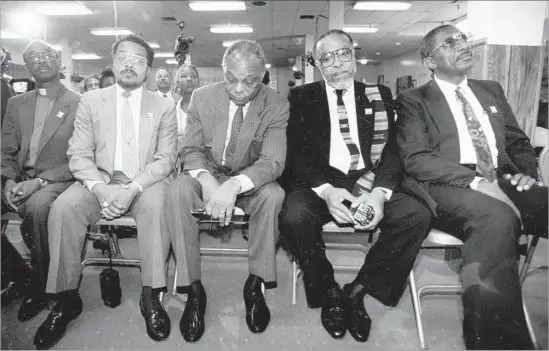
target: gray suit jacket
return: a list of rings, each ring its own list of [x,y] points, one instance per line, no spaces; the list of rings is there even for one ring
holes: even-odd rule
[[[109,183],[113,173],[116,136],[116,85],[107,88],[87,92],[82,98],[76,114],[74,133],[69,142],[69,148],[68,152],[70,169],[78,181],[102,181]],[[151,185],[168,177],[174,170],[177,153],[177,124],[175,108],[173,103],[144,89],[141,104],[141,112],[138,143],[139,147],[140,173],[135,176],[133,180],[141,185],[144,190]]]
[[[35,168],[35,176],[53,182],[60,182],[74,179],[69,169],[67,154],[68,141],[73,132],[75,116],[81,95],[61,85],[59,93],[46,120],[39,144]],[[33,131],[37,91],[32,91],[21,95],[13,97],[8,101],[7,109],[2,129],[1,149],[2,153],[1,165],[2,183],[8,178],[18,182],[22,180],[23,166],[28,156],[31,136]]]
[[[250,104],[239,135],[233,162],[235,168],[228,174],[222,165],[222,160],[228,124],[229,112],[229,97],[225,90],[224,81],[199,88],[193,92],[187,115],[187,125],[180,154],[184,170],[206,169],[218,179],[242,173],[251,179],[256,189],[267,183],[275,181],[280,175],[284,168],[287,147],[286,142],[286,130],[289,113],[289,105],[287,100],[265,85],[261,86],[260,90]]]

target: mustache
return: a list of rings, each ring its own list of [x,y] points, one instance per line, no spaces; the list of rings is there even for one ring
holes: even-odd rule
[[[130,73],[134,75],[138,75],[137,74],[134,70],[127,68],[129,69],[125,69],[120,72],[120,74]]]
[[[472,51],[468,50],[464,52],[458,56],[458,59],[460,59],[467,56],[472,56]]]

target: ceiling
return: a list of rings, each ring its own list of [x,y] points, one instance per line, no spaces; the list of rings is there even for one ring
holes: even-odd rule
[[[329,1],[269,1],[263,6],[254,6],[251,1],[246,1],[246,11],[208,12],[193,12],[186,1],[79,1],[95,13],[87,16],[66,16],[44,17],[45,25],[40,25],[35,37],[45,37],[49,43],[59,43],[64,37],[76,51],[93,52],[104,58],[84,63],[102,68],[112,62],[110,51],[115,37],[90,35],[89,28],[114,27],[114,2],[117,10],[118,27],[125,27],[142,36],[149,42],[154,41],[160,45],[159,52],[173,51],[178,33],[177,20],[185,22],[184,34],[195,38],[190,50],[193,64],[202,67],[219,66],[225,48],[221,45],[222,41],[242,38],[256,40],[262,45],[273,67],[286,67],[291,65],[288,59],[304,53],[305,44],[304,35],[320,33],[328,29]],[[353,1],[345,1],[345,24],[369,24],[381,28],[375,34],[351,34],[358,43],[357,59],[365,58],[371,60],[368,64],[378,64],[418,48],[421,36],[435,26],[462,18],[467,15],[467,1],[413,1],[410,9],[406,11],[357,11],[352,9]],[[44,1],[4,1],[0,2],[0,21],[2,29],[13,28],[21,23],[13,23],[13,14],[32,10],[39,3],[43,5]],[[212,24],[251,24],[255,32],[248,34],[213,34],[208,30]],[[27,40],[17,39],[2,39],[2,44],[13,52],[21,52]],[[155,67],[166,66],[166,58],[155,58]],[[300,19],[300,15],[314,15],[314,19]],[[177,21],[163,21],[161,17],[174,17]]]

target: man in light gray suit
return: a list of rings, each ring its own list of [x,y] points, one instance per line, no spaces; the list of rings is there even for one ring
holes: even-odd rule
[[[143,287],[140,302],[141,312],[145,319],[148,336],[157,341],[168,338],[170,330],[170,320],[159,299],[159,292],[166,287],[165,264],[170,240],[161,236],[160,217],[164,194],[168,184],[166,179],[174,170],[176,158],[177,126],[174,103],[147,91],[143,86],[154,58],[154,52],[142,38],[132,35],[120,39],[113,45],[114,67],[118,83],[112,87],[86,92],[77,110],[73,135],[69,142],[68,156],[70,169],[78,181],[57,198],[52,206],[48,224],[50,235],[50,264],[46,292],[59,294],[59,302],[36,333],[34,343],[38,349],[50,348],[61,338],[69,322],[77,317],[82,311],[82,301],[78,294],[78,285],[81,274],[80,255],[87,227],[101,218],[112,219],[127,213],[133,217],[137,224],[139,252],[141,263],[141,278]]]
[[[204,331],[204,317],[206,305],[206,295],[200,279],[200,250],[198,237],[199,233],[197,222],[190,212],[194,209],[202,208],[223,226],[230,223],[235,205],[241,208],[250,215],[249,234],[249,276],[244,287],[244,299],[246,307],[246,321],[250,330],[255,333],[264,332],[270,320],[270,314],[261,289],[263,285],[273,288],[276,284],[275,244],[278,236],[278,214],[281,208],[284,196],[282,188],[275,182],[284,168],[286,153],[286,129],[289,112],[289,103],[274,91],[261,83],[265,70],[265,56],[261,47],[253,41],[241,40],[228,47],[223,58],[224,81],[194,90],[187,113],[187,125],[180,155],[184,171],[172,184],[165,198],[164,222],[172,240],[178,266],[178,281],[183,283],[177,288],[180,293],[188,293],[188,300],[180,322],[180,330],[185,340],[191,342],[199,340]]]

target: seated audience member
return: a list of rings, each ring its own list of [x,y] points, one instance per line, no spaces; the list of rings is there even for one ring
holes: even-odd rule
[[[95,74],[90,74],[84,81],[84,92],[90,91],[92,90],[99,89],[99,83],[100,79],[101,79],[99,75]]]
[[[261,287],[271,288],[276,285],[275,245],[278,234],[278,216],[285,193],[276,182],[283,170],[286,154],[286,128],[288,116],[288,103],[274,91],[260,83],[265,71],[265,52],[255,41],[239,40],[225,50],[222,63],[225,81],[208,85],[195,90],[187,111],[188,117],[180,155],[184,170],[172,183],[166,194],[163,220],[170,235],[178,267],[178,292],[189,294],[180,323],[180,330],[186,342],[194,342],[200,339],[205,329],[204,321],[207,301],[206,293],[201,281],[201,267],[198,224],[190,211],[202,208],[224,227],[231,222],[234,207],[238,206],[250,215],[248,247],[249,251],[249,273],[243,291],[248,329],[254,333],[263,332],[269,324],[270,314]]]
[[[85,93],[76,114],[74,132],[69,142],[68,153],[70,170],[78,181],[66,190],[52,205],[48,225],[50,232],[50,264],[46,292],[58,294],[58,302],[36,333],[34,344],[39,349],[50,348],[63,336],[68,324],[82,313],[82,301],[78,293],[78,286],[81,275],[80,256],[87,226],[102,218],[113,219],[126,214],[132,216],[137,223],[142,289],[139,305],[144,318],[148,335],[156,341],[165,340],[170,334],[170,320],[159,299],[160,292],[166,287],[165,264],[169,246],[169,239],[162,236],[160,229],[160,217],[164,193],[167,187],[166,178],[173,172],[176,158],[177,126],[174,104],[146,90],[143,86],[153,63],[154,53],[145,40],[135,35],[121,37],[113,46],[113,64],[118,83],[111,87]]]
[[[164,67],[162,67],[157,70],[156,75],[156,81],[155,79],[157,89],[155,92],[156,95],[161,96],[168,99],[174,103],[177,101],[173,93],[172,88],[172,77],[168,69]]]
[[[178,125],[178,150],[181,150],[182,146],[182,141],[187,122],[187,112],[193,91],[199,87],[199,76],[198,71],[195,66],[183,64],[185,65],[180,66],[176,73],[176,82],[178,90],[181,94],[181,98],[177,101],[176,106]]]
[[[106,67],[102,69],[101,69],[100,73],[99,88],[105,88],[114,85],[116,82],[116,77],[114,72],[112,68],[110,67]]]
[[[389,88],[379,85],[366,85],[355,80],[356,66],[353,41],[349,34],[340,30],[329,30],[319,36],[314,45],[314,62],[324,80],[291,89],[289,96],[290,108],[287,167],[281,180],[287,194],[280,216],[280,231],[291,250],[296,254],[303,276],[308,306],[312,308],[321,307],[321,322],[326,331],[335,339],[343,338],[348,330],[356,341],[365,342],[369,337],[371,320],[364,306],[364,295],[369,294],[387,306],[396,306],[407,285],[407,279],[422,241],[430,229],[431,214],[425,205],[404,193],[400,187],[402,176],[402,166],[395,152],[394,119],[390,104],[392,96]],[[364,230],[373,230],[378,227],[381,231],[379,238],[369,251],[363,265],[355,279],[341,289],[334,277],[334,270],[325,253],[325,244],[321,235],[323,225],[334,220],[340,224]],[[370,222],[361,224],[354,218],[353,210],[361,204],[371,206],[375,214]]]
[[[420,52],[424,65],[434,72],[434,78],[421,87],[404,91],[397,98],[398,127],[397,140],[399,152],[408,176],[403,183],[425,201],[438,217],[456,220],[462,225],[453,233],[464,242],[460,275],[463,286],[463,333],[467,349],[534,349],[528,333],[523,306],[516,254],[517,240],[521,234],[521,221],[526,233],[547,237],[547,188],[537,181],[537,165],[536,156],[529,140],[519,126],[500,84],[494,81],[467,79],[466,72],[473,67],[473,56],[466,35],[454,26],[444,25],[432,30],[422,38]]]
[[[24,49],[23,56],[25,67],[36,81],[37,89],[11,98],[8,102],[2,130],[1,147],[2,158],[1,163],[2,192],[3,196],[2,212],[8,210],[17,212],[23,219],[20,229],[25,243],[31,252],[32,279],[24,291],[24,297],[18,315],[20,321],[30,320],[46,307],[48,301],[45,292],[49,260],[47,223],[51,204],[75,180],[69,169],[67,154],[68,141],[72,134],[76,111],[80,98],[79,94],[68,89],[60,82],[59,73],[61,60],[55,49],[49,44],[41,40],[34,40]]]

